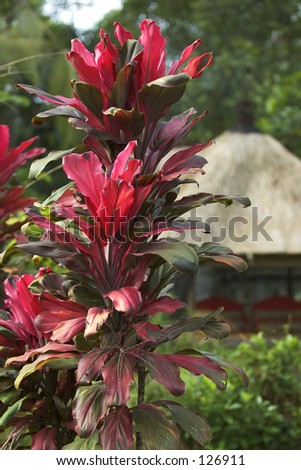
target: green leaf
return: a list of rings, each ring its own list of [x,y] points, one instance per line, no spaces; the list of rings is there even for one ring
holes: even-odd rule
[[[48,155],[40,159],[34,161],[31,165],[29,174],[29,178],[34,179],[36,179],[41,173],[49,163],[56,161],[62,158],[62,157],[71,153],[75,150],[75,148],[71,148],[71,149],[55,151],[50,152]]]
[[[201,329],[208,337],[220,340],[226,338],[224,337],[228,337],[231,332],[231,328],[228,323],[222,320],[212,320],[208,322],[207,322]]]
[[[132,409],[132,416],[135,423],[137,432],[141,433],[141,437],[143,444],[145,450],[159,450],[178,449],[180,446],[178,432],[176,428],[168,418],[160,409],[153,405],[149,404],[140,404]]]
[[[13,387],[1,393],[0,394],[0,402],[4,403],[2,404],[8,405],[13,402],[18,398],[19,394],[19,392]]]
[[[73,181],[53,191],[52,192],[48,198],[42,203],[42,207],[46,206],[51,203],[57,201],[63,194],[66,190],[72,188],[74,185]]]
[[[59,106],[55,108],[45,111],[42,112],[38,114],[32,119],[32,123],[35,125],[39,125],[43,123],[48,117],[55,116],[59,116],[79,119],[85,121],[86,119],[85,115],[76,109],[70,106],[66,105],[62,106]]]
[[[18,253],[18,249],[16,247],[16,240],[11,240],[9,244],[6,247],[4,251],[0,253],[0,265],[3,264],[5,264],[10,258],[12,256],[17,253]]]
[[[128,94],[129,90],[132,80],[134,74],[135,68],[133,64],[128,64],[120,70],[117,75],[115,83],[111,90],[109,95],[110,103],[118,108],[126,108],[128,98]]]
[[[72,369],[77,367],[78,361],[75,361],[74,354],[65,352],[57,354],[53,353],[42,354],[34,361],[22,367],[16,379],[14,384],[16,389],[18,390],[23,380],[30,375],[39,370],[45,365],[55,368]]]
[[[131,254],[135,256],[142,256],[146,254],[158,255],[171,265],[178,271],[183,272],[196,273],[198,269],[199,262],[198,257],[195,250],[185,242],[179,242],[172,239],[165,239],[157,242],[153,242],[142,244],[137,248],[136,252]]]
[[[7,409],[0,419],[0,427],[5,426],[7,426],[6,425],[20,409],[23,403],[30,395],[28,395],[20,399]]]
[[[127,39],[124,44],[119,54],[118,61],[118,68],[121,69],[128,65],[140,54],[143,49],[143,47],[137,40],[133,39]]]
[[[116,121],[117,124],[128,138],[134,139],[140,135],[144,127],[144,118],[143,113],[138,112],[135,107],[131,110],[126,110],[118,108],[112,107],[104,112],[104,114],[112,116]]]
[[[0,377],[9,377],[13,379],[16,377],[17,371],[14,369],[13,369],[6,367],[1,367],[0,370]]]
[[[166,76],[158,79],[143,86],[143,88],[138,92],[141,107],[144,113],[145,119],[148,122],[152,122],[158,120],[163,115],[164,115],[170,106],[180,100],[185,90],[186,86],[191,79],[190,75],[183,73],[179,73],[181,74]]]
[[[216,195],[209,193],[200,193],[189,196],[186,196],[181,199],[174,202],[172,207],[176,209],[188,210],[197,207],[213,203],[223,203],[226,207],[230,205],[234,202],[238,202],[244,207],[248,207],[251,203],[247,197],[243,196],[232,196]]]
[[[201,262],[204,260],[211,259],[217,262],[221,262],[226,264],[234,268],[239,272],[243,272],[247,270],[248,266],[246,262],[239,256],[235,255],[230,248],[225,247],[216,243],[205,243],[198,247],[196,249],[199,256],[199,261]]]
[[[95,430],[99,422],[106,414],[108,407],[105,392],[105,386],[103,382],[97,382],[92,385],[86,386],[81,386],[77,388],[75,397],[73,401],[72,408],[73,418],[75,422],[75,430],[80,437],[89,437]]]
[[[103,97],[101,93],[98,89],[91,85],[80,81],[76,81],[73,85],[75,93],[79,98],[82,103],[97,117],[102,121]]]
[[[190,410],[184,407],[178,403],[167,400],[154,402],[154,404],[158,406],[162,406],[167,407],[174,419],[176,423],[180,425],[184,430],[186,432],[193,437],[193,439],[199,443],[200,445],[204,446],[210,443],[212,436],[211,429],[206,419],[199,414],[198,412]]]
[[[73,286],[69,289],[68,294],[69,299],[81,305],[88,307],[100,306],[105,307],[102,296],[96,286],[95,288],[87,284],[82,283]]]
[[[69,248],[67,244],[52,242],[44,240],[37,242],[33,242],[26,244],[21,244],[16,247],[20,248],[29,253],[34,254],[41,256],[55,259],[66,258],[72,256],[76,254],[73,248]]]
[[[8,377],[1,377],[0,380],[0,391],[2,392],[7,390],[12,387],[13,383],[13,382],[12,378]]]
[[[193,332],[201,330],[205,330],[206,326],[211,322],[213,317],[220,314],[223,310],[223,307],[220,307],[209,314],[203,317],[196,317],[185,319],[180,320],[168,327],[164,328],[159,332],[154,331],[154,339],[156,343],[164,342],[173,340],[183,333],[188,332]],[[151,334],[151,330],[149,333]]]
[[[52,369],[59,370],[68,370],[75,369],[77,368],[79,359],[74,357],[73,359],[72,357],[66,358],[62,358],[58,357],[57,359],[51,359],[47,364],[48,367]]]
[[[246,374],[243,369],[239,366],[222,358],[222,357],[215,355],[214,354],[202,351],[201,354],[206,357],[207,357],[218,365],[223,368],[227,368],[231,370],[241,377],[245,385],[247,386],[249,382],[249,380]]]
[[[29,93],[30,94],[34,94],[40,97],[45,98],[46,101],[53,102],[56,104],[60,104],[60,103],[64,104],[64,101],[62,100],[58,97],[50,94],[37,87],[36,87],[29,85],[23,84],[19,84],[18,83],[17,88],[21,89]]]
[[[76,436],[75,440],[71,443],[64,446],[62,450],[96,450],[101,449],[99,445],[98,433],[94,432],[90,437],[86,438],[82,438],[78,436]]]

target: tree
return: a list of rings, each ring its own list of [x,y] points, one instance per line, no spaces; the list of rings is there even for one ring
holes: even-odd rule
[[[301,45],[299,38],[301,27],[301,2],[297,0],[289,0],[285,2],[278,0],[247,0],[243,2],[238,0],[191,0],[184,2],[176,0],[172,2],[154,2],[147,0],[124,0],[120,14],[114,13],[114,19],[121,19],[129,27],[137,27],[138,22],[144,17],[153,18],[160,24],[170,46],[170,58],[179,53],[181,41],[190,42],[196,34],[203,40],[204,49],[212,50],[215,57],[214,65],[202,82],[187,94],[187,99],[195,104],[198,110],[209,109],[209,116],[204,124],[205,132],[202,137],[212,137],[237,123],[237,108],[241,101],[249,100],[254,104],[255,123],[261,130],[271,132],[294,152],[300,154],[301,139],[299,127],[301,112],[296,107],[296,103],[300,102],[301,77],[300,73]],[[113,16],[109,15],[101,22],[101,26],[107,28],[107,23],[112,21]],[[191,138],[201,140],[197,133],[192,133]],[[218,117],[214,111],[219,110]]]

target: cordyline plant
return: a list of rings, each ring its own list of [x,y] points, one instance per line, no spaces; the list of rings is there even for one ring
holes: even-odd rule
[[[9,148],[10,135],[8,126],[4,125],[0,125],[0,251],[6,241],[14,237],[15,232],[21,227],[22,223],[18,222],[10,223],[11,216],[18,211],[22,210],[29,204],[33,203],[35,199],[28,197],[22,197],[25,188],[22,186],[9,185],[10,181],[16,170],[25,164],[28,160],[40,155],[46,150],[43,148],[36,148],[28,149],[36,139],[36,137],[30,139],[23,142],[15,148]]]
[[[165,41],[155,21],[145,20],[141,22],[141,37],[137,40],[119,23],[115,23],[115,34],[120,46],[114,45],[103,29],[93,55],[78,39],[74,40],[68,58],[78,73],[79,79],[72,82],[73,98],[54,96],[26,85],[20,87],[57,106],[34,117],[34,123],[39,123],[51,116],[67,116],[74,127],[86,130],[84,145],[64,152],[54,152],[33,164],[31,174],[38,175],[48,162],[63,157],[63,169],[71,183],[56,191],[42,204],[31,207],[27,212],[32,222],[27,226],[28,242],[21,246],[26,252],[50,258],[64,268],[60,274],[44,267],[35,275],[13,276],[5,282],[7,298],[0,323],[3,365],[0,382],[1,391],[2,431],[6,432],[3,448],[58,449],[181,449],[178,426],[188,433],[203,447],[210,441],[210,429],[204,417],[170,400],[145,403],[145,379],[157,381],[176,397],[184,393],[185,385],[180,376],[180,368],[211,379],[219,389],[225,389],[227,378],[226,368],[232,369],[246,379],[242,370],[222,359],[205,352],[191,349],[170,354],[159,352],[158,348],[187,332],[203,331],[204,337],[222,338],[229,333],[228,325],[217,317],[221,309],[208,315],[171,321],[167,327],[158,324],[159,312],[170,314],[183,307],[183,303],[168,294],[176,272],[195,273],[200,263],[209,259],[227,263],[239,270],[245,269],[245,263],[224,247],[209,243],[197,247],[163,234],[180,233],[188,229],[208,230],[207,226],[198,221],[186,221],[180,217],[191,208],[217,202],[228,205],[234,200],[244,205],[250,204],[247,198],[200,193],[182,198],[178,197],[180,185],[189,182],[181,177],[189,172],[202,172],[206,160],[195,154],[212,143],[193,145],[183,150],[171,152],[201,119],[193,108],[163,121],[171,106],[180,100],[189,82],[199,77],[212,61],[211,53],[190,58],[201,42],[196,41],[184,50],[179,60],[172,63],[166,73]]]

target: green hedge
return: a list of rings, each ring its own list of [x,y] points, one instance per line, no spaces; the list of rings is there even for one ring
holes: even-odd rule
[[[195,377],[184,371],[187,392],[177,400],[189,408],[197,410],[207,418],[212,428],[213,436],[209,449],[301,449],[301,343],[298,338],[288,335],[282,339],[276,340],[267,340],[261,333],[246,341],[234,346],[226,342],[202,344],[199,349],[213,352],[225,358],[242,366],[249,376],[250,384],[245,388],[238,377],[230,372],[227,391],[222,392],[216,389],[205,377]],[[161,399],[167,395],[157,383],[147,386],[149,400]],[[192,449],[193,445],[187,436],[186,441],[187,448]],[[197,343],[192,346],[197,347]]]

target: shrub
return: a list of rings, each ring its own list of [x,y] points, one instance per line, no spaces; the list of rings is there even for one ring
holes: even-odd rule
[[[197,409],[201,414],[205,411],[209,421],[212,425],[213,438],[208,448],[217,449],[299,449],[301,441],[301,389],[300,385],[301,377],[301,344],[298,338],[290,335],[278,340],[269,340],[260,333],[249,340],[236,345],[232,344],[210,343],[207,348],[211,351],[243,366],[250,380],[248,388],[243,388],[235,375],[230,374],[227,393],[217,390],[209,383],[204,384],[184,372],[183,379],[186,384],[186,394],[178,400],[183,405]],[[148,400],[162,398],[163,391],[150,384]],[[191,449],[194,444],[186,435],[186,446]]]
[[[196,111],[191,109],[164,121],[171,106],[182,98],[188,83],[199,77],[212,61],[211,52],[190,58],[200,43],[200,39],[185,48],[180,58],[166,70],[165,40],[154,21],[144,19],[140,25],[141,35],[137,41],[122,25],[115,23],[115,36],[120,45],[116,46],[102,29],[93,55],[79,40],[74,40],[68,58],[78,73],[80,79],[72,81],[73,98],[52,95],[26,85],[21,87],[57,107],[38,114],[34,120],[37,124],[54,115],[66,116],[74,126],[86,130],[84,144],[71,150],[50,153],[47,157],[34,162],[30,172],[37,176],[49,162],[63,158],[62,167],[71,183],[57,190],[41,204],[36,204],[27,211],[30,221],[25,230],[29,242],[18,246],[28,253],[49,258],[64,269],[59,273],[43,267],[38,273],[12,277],[5,281],[6,298],[4,311],[0,312],[0,337],[3,347],[0,351],[0,389],[3,393],[0,399],[0,430],[13,426],[2,448],[61,449],[93,448],[114,449],[168,449],[181,448],[178,426],[186,431],[202,446],[211,438],[210,427],[203,416],[169,400],[146,403],[144,397],[144,383],[147,375],[162,385],[175,397],[185,393],[185,384],[180,377],[180,369],[185,369],[198,376],[205,375],[219,388],[225,389],[228,375],[225,369],[232,369],[247,381],[243,370],[214,355],[191,349],[173,354],[155,352],[160,345],[171,342],[185,332],[203,331],[205,337],[224,338],[229,332],[228,324],[216,318],[220,309],[205,316],[177,320],[170,315],[169,326],[161,325],[158,313],[174,314],[184,304],[167,294],[177,272],[195,273],[200,263],[211,258],[231,265],[241,271],[247,265],[229,250],[212,243],[196,246],[164,235],[165,231],[179,233],[191,228],[208,232],[208,227],[199,220],[185,220],[181,216],[194,207],[214,203],[231,204],[235,201],[245,206],[251,204],[247,198],[200,193],[182,198],[178,197],[183,174],[202,171],[206,160],[197,153],[212,143],[196,144],[180,151],[175,148],[204,115],[196,117]],[[129,407],[130,396],[136,396],[136,404]],[[23,435],[30,436],[30,444],[24,444]],[[166,160],[172,148],[175,152]]]

